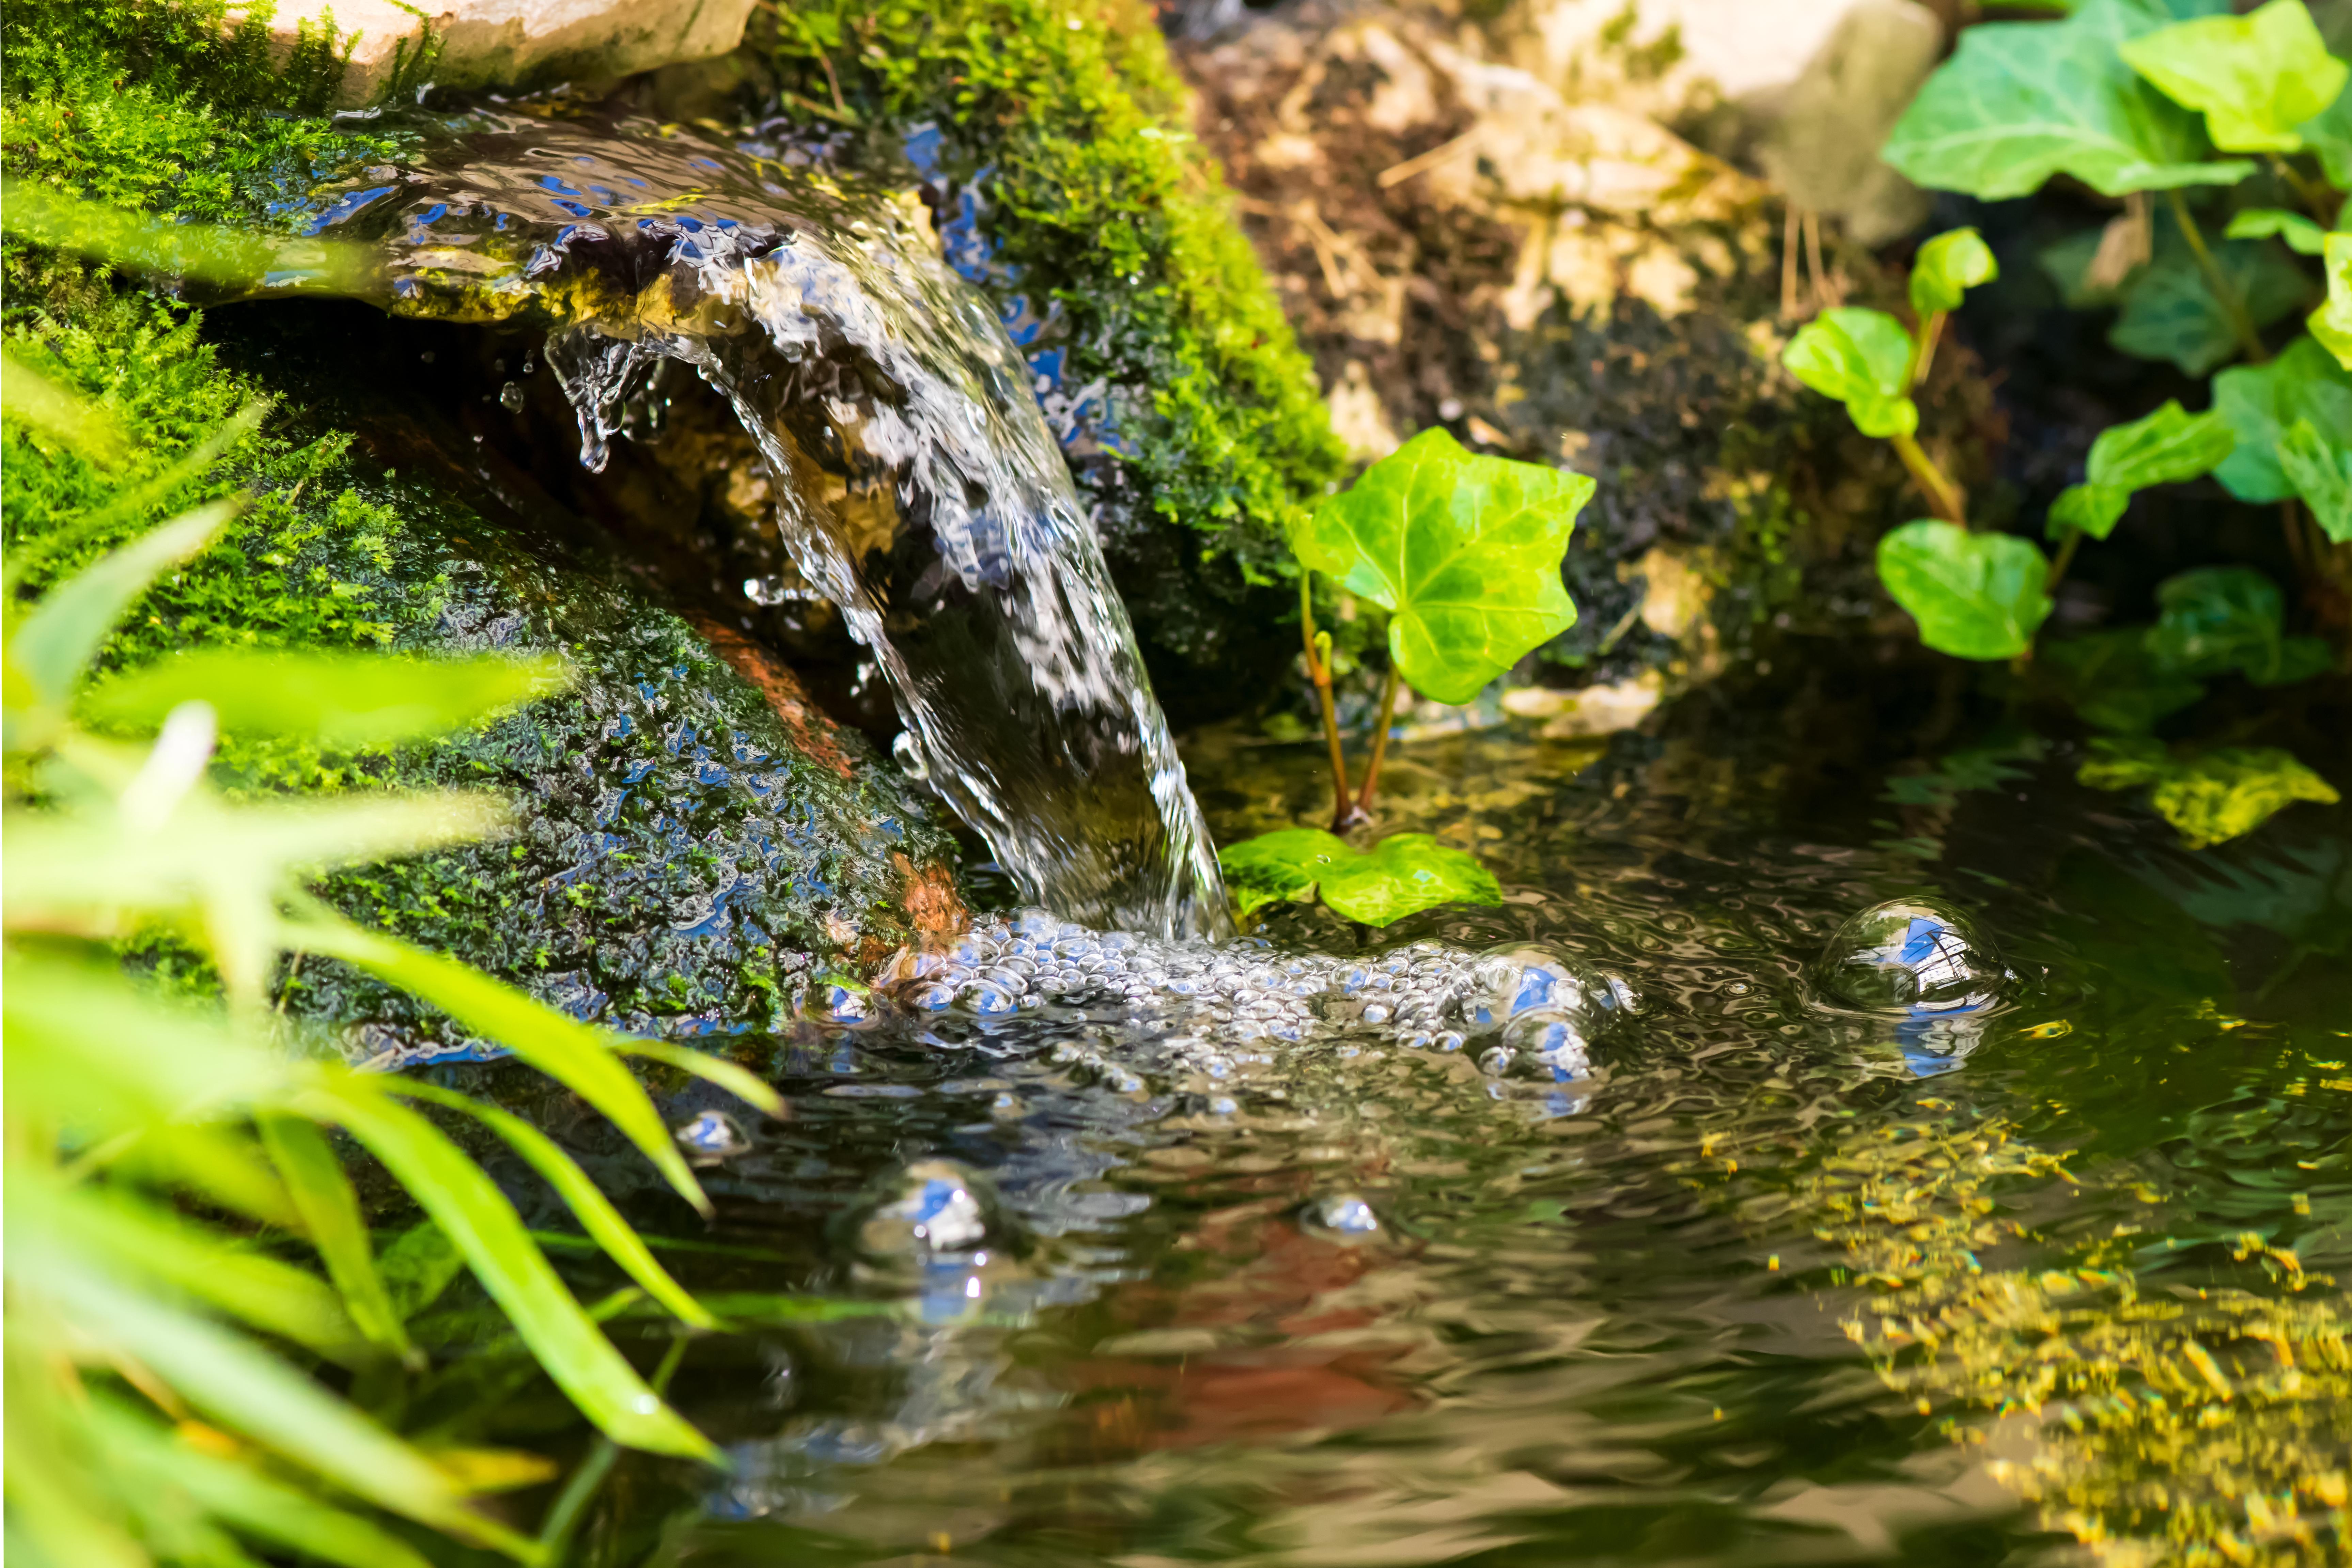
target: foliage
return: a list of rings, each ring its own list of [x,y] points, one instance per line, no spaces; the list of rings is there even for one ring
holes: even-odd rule
[[[1843,403],[1857,429],[1865,434],[1883,438],[1913,436],[1918,424],[1917,408],[1909,394],[1916,346],[1910,333],[1892,317],[1875,309],[1837,307],[1801,329],[1783,352],[1783,363],[1803,385]],[[1952,280],[1937,269],[1914,270],[1914,295],[1939,298]]]
[[[1893,530],[1880,540],[1877,550],[1878,573],[1893,597],[1918,621],[1923,643],[1965,659],[2012,658],[2026,649],[2052,605],[2044,591],[2048,564],[2032,543],[2010,535],[1972,532],[1958,524],[1921,518]]]
[[[2324,303],[2308,317],[2306,324],[2313,337],[2333,355],[2340,367],[2352,371],[2352,235],[2339,234],[2325,236],[2321,248],[2326,277],[2326,292]]]
[[[2210,16],[2183,21],[2125,41],[2116,49],[2122,59],[2179,105],[2204,113],[2208,132],[2216,148],[2234,152],[2294,152],[2304,147],[2297,127],[2329,108],[2352,77],[2352,70],[2329,52],[2302,0],[2271,0],[2245,16]]]
[[[1336,836],[1318,829],[1295,828],[1266,833],[1224,849],[1219,857],[1239,909],[1245,915],[1266,904],[1286,899],[1319,900],[1343,917],[1381,927],[1420,910],[1454,903],[1498,904],[1503,900],[1498,882],[1473,855],[1439,845],[1428,833],[1402,833],[1386,838],[1369,852],[1359,852]]]
[[[2202,568],[2169,578],[2158,588],[2158,621],[2147,633],[2147,647],[2164,669],[2192,678],[2208,678],[2234,670],[2261,685],[2288,685],[2306,678],[2326,666],[2329,656],[2326,643],[2315,637],[2289,637],[2284,632],[2284,597],[2274,582],[2252,568]]]
[[[1466,703],[1529,651],[1575,622],[1576,612],[1558,572],[1577,514],[1593,492],[1594,481],[1573,472],[1468,453],[1443,428],[1432,428],[1372,465],[1348,491],[1325,503],[1293,538],[1300,562],[1334,578],[1343,588],[1390,612],[1388,643],[1392,664],[1414,689],[1448,704]]]
[[[2141,420],[2106,429],[2095,441],[2088,459],[2086,480],[2063,491],[2048,513],[2048,533],[2054,539],[2071,529],[2104,540],[2123,516],[2134,492],[2159,484],[2181,482],[2207,474],[2230,456],[2237,439],[2227,420],[2217,412],[2189,416],[2174,399]]]
[[[2277,460],[2278,443],[2284,431],[2299,420],[2312,423],[2315,433],[2338,448],[2352,444],[2352,378],[2315,339],[2299,338],[2264,364],[2233,367],[2214,377],[2212,406],[2231,425],[2236,440],[2231,455],[2215,468],[2215,476],[2238,500],[2275,503],[2298,494]]]
[[[2151,805],[2179,831],[2189,849],[2203,849],[2252,831],[2278,810],[2298,800],[2335,805],[2340,799],[2338,792],[2286,751],[2274,747],[2233,747],[2173,752],[2150,737],[2095,738],[2090,758],[2077,770],[2080,783],[2113,791],[2149,786]]]

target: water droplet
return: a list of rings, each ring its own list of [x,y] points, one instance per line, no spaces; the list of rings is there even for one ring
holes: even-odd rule
[[[987,1239],[992,1227],[992,1205],[984,1198],[978,1178],[953,1161],[926,1160],[908,1166],[864,1222],[857,1235],[862,1249],[877,1258],[901,1258],[970,1250]]]
[[[673,1131],[680,1145],[699,1161],[719,1161],[739,1155],[751,1148],[751,1140],[731,1117],[719,1111],[704,1111]]]
[[[2007,976],[1984,939],[1960,913],[1932,901],[1917,899],[1884,902],[1848,918],[1832,936],[1812,970],[1813,986],[1832,1003],[1864,1011],[1903,1015],[1976,1010],[1993,999]]]
[[[1312,1201],[1301,1214],[1302,1224],[1311,1231],[1341,1240],[1360,1240],[1377,1235],[1381,1228],[1381,1221],[1370,1205],[1359,1195],[1339,1192]]]
[[[509,381],[504,383],[499,394],[499,402],[509,412],[519,413],[525,407],[525,395],[518,382]]]

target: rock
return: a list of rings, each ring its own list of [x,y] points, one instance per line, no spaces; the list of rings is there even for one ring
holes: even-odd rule
[[[1799,205],[1841,220],[1850,239],[1873,247],[1894,242],[1927,221],[1931,199],[1883,162],[1876,153],[1940,57],[1943,29],[1933,15],[1914,0],[1863,0],[1847,10],[1826,43],[1765,116],[1759,158],[1768,175]]]
[[[671,64],[723,55],[740,45],[754,0],[441,0],[420,6],[383,0],[284,0],[268,16],[272,39],[282,55],[290,55],[299,41],[331,26],[351,50],[335,102],[345,108],[377,104],[429,80],[451,88],[540,86],[563,79],[607,80]],[[228,15],[240,20],[249,8],[236,7]]]

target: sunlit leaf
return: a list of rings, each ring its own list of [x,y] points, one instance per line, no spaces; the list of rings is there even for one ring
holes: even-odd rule
[[[1338,580],[1346,589],[1391,612],[1388,632],[1391,657],[1412,689],[1444,703],[1465,704],[1527,653],[1574,623],[1576,612],[1560,580],[1559,568],[1577,514],[1592,493],[1595,482],[1581,474],[1467,453],[1442,428],[1432,428],[1372,465],[1348,491],[1328,500],[1303,525],[1293,543],[1302,562]]]
[[[1914,344],[1910,333],[1892,317],[1880,311],[1855,307],[1828,309],[1799,330],[1782,354],[1782,363],[1801,383],[1845,404],[1852,421],[1864,434],[1882,438],[1912,434],[1917,428],[1917,409],[1907,393]]]
[[[707,1215],[711,1207],[656,1108],[601,1032],[465,964],[321,914],[287,929],[289,939],[307,949],[349,962],[441,1009],[461,1024],[505,1046],[523,1061],[571,1089],[610,1121],[655,1164],[679,1193]]]
[[[2085,0],[2062,22],[1980,24],[1962,30],[1955,55],[1927,81],[1881,151],[1883,159],[1917,184],[1996,200],[2028,194],[2055,174],[2071,174],[2107,195],[2201,184],[2231,184],[2253,172],[2246,160],[2207,161],[2205,139],[2192,116],[2133,72],[2116,51],[2124,41],[2173,23],[2171,13],[2146,0]]]
[[[2335,358],[2339,366],[2352,371],[2352,235],[2332,234],[2326,235],[2321,246],[2326,279],[2326,294],[2323,304],[2306,319],[2311,336]]]
[[[1995,280],[2000,271],[1993,253],[1974,227],[1965,227],[1938,234],[1922,244],[1914,261],[1909,280],[1909,296],[1914,309],[1920,317],[1958,309],[1967,289]]]
[[[395,1311],[376,1270],[373,1247],[357,1196],[335,1152],[315,1124],[297,1117],[265,1112],[257,1119],[261,1139],[301,1216],[305,1229],[348,1307],[352,1321],[370,1340],[404,1356],[410,1350],[399,1313]]]
[[[584,1232],[637,1284],[689,1325],[709,1330],[719,1326],[717,1321],[662,1268],[642,1239],[572,1158],[541,1130],[521,1118],[495,1106],[425,1083],[394,1080],[387,1085],[395,1092],[447,1107],[477,1119],[497,1134],[543,1178],[580,1222]]]
[[[297,736],[333,747],[381,746],[454,730],[560,689],[568,678],[561,662],[549,657],[438,659],[379,653],[293,653],[222,648],[186,652],[99,685],[84,697],[81,709],[92,718],[127,727],[152,728],[182,703],[201,700],[212,706],[223,732]]]
[[[1370,852],[1358,852],[1328,832],[1289,828],[1226,847],[1219,855],[1244,914],[1265,903],[1317,892],[1326,905],[1347,918],[1382,926],[1420,910],[1454,903],[1496,904],[1503,898],[1498,882],[1473,855],[1439,845],[1429,834],[1407,833],[1387,838]]]
[[[1948,522],[1922,519],[1904,525],[1881,538],[1876,552],[1878,574],[1890,593],[1920,624],[1922,641],[1929,647],[1966,659],[2009,659],[2025,651],[2053,603],[2044,591],[2048,563],[2032,542],[2007,534],[1974,532]]]
[[[776,1089],[745,1068],[714,1053],[682,1045],[635,1037],[613,1036],[609,1046],[620,1054],[664,1063],[719,1087],[764,1113],[781,1120],[789,1114],[787,1103]]]
[[[129,269],[207,285],[226,297],[290,290],[366,295],[383,273],[381,260],[365,247],[330,238],[272,234],[204,224],[180,223],[84,202],[25,179],[0,181],[0,226],[22,239]]]
[[[5,343],[0,343],[0,414],[26,424],[98,464],[109,465],[121,462],[129,452],[129,441],[119,421],[107,408],[61,385],[40,371]]]
[[[2122,312],[2108,335],[2113,346],[2141,358],[2169,361],[2191,376],[2202,376],[2238,355],[2242,347],[2230,313],[2218,299],[2189,246],[2167,225],[2153,259],[2135,276],[2125,294]],[[2301,268],[2270,244],[2240,241],[2211,245],[2213,259],[2256,327],[2265,327],[2286,317],[2310,298],[2310,284]]]
[[[2106,428],[2095,441],[2087,460],[2085,483],[2063,492],[2049,516],[2049,532],[2053,538],[2071,527],[2097,538],[2105,538],[2122,515],[2132,493],[2159,484],[2182,482],[2206,474],[2229,456],[2237,438],[2226,419],[2216,412],[2189,416],[2176,400],[2169,400],[2154,413],[2139,420]]]
[[[2308,418],[2297,419],[2280,437],[2275,455],[2283,471],[2329,539],[2337,544],[2352,541],[2352,450],[2322,435]]]
[[[2327,232],[2305,215],[2281,208],[2242,209],[2232,215],[2225,230],[2225,237],[2233,240],[2256,240],[2274,237],[2283,241],[2289,248],[2303,256],[2321,256]]]
[[[2141,736],[2122,740],[2101,738],[2090,742],[2090,756],[2077,772],[2080,781],[2092,788],[2113,790],[2151,786],[2150,804],[2179,831],[2189,849],[2203,849],[2254,831],[2277,811],[2299,800],[2335,805],[2341,798],[2336,789],[2285,750],[2273,747],[2225,747],[2180,755],[2167,750],[2160,742]]]
[[[2231,455],[2216,468],[2215,476],[2237,499],[2252,502],[2276,502],[2297,493],[2277,461],[2277,444],[2284,430],[2299,419],[2307,419],[2322,437],[2339,445],[2352,444],[2352,374],[2308,336],[2297,338],[2265,365],[2233,367],[2213,379],[2213,408],[2231,423],[2237,441]]]
[[[511,1205],[477,1165],[418,1113],[349,1080],[313,1090],[297,1103],[305,1113],[341,1124],[379,1158],[466,1256],[469,1267],[549,1375],[601,1431],[625,1447],[719,1462],[718,1450],[660,1401],[583,1311],[530,1238]]]
[[[2294,152],[2304,145],[2296,127],[2326,110],[2345,89],[2352,69],[2330,54],[2302,0],[2270,0],[2245,16],[2214,16],[2181,22],[2126,41],[2118,49],[2124,60],[2182,107],[2204,112],[2210,139],[2223,151],[2248,152]]]

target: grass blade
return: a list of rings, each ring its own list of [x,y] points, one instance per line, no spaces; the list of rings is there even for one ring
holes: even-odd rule
[[[368,1339],[410,1359],[411,1346],[376,1266],[371,1239],[356,1195],[337,1155],[317,1125],[299,1117],[268,1113],[257,1118],[262,1142],[293,1198],[309,1237],[347,1306],[353,1322]]]
[[[501,1109],[431,1084],[407,1080],[387,1080],[384,1086],[390,1092],[455,1109],[478,1120],[502,1138],[547,1181],[580,1221],[585,1232],[636,1283],[684,1322],[699,1329],[717,1329],[722,1325],[658,1263],[647,1245],[572,1157],[531,1123]]]
[[[164,569],[200,551],[242,508],[240,500],[226,499],[208,504],[168,522],[107,556],[43,596],[7,637],[5,655],[11,679],[23,678],[38,704],[62,709],[76,682],[123,612]],[[9,707],[18,706],[12,692]]]
[[[626,1447],[720,1462],[717,1448],[659,1400],[580,1307],[526,1231],[514,1208],[482,1169],[421,1115],[353,1076],[327,1081],[299,1098],[298,1109],[342,1124],[375,1155],[463,1251],[473,1271],[551,1378],[599,1428]]]
[[[712,1208],[648,1095],[621,1060],[604,1034],[467,965],[353,924],[321,909],[287,931],[289,944],[349,962],[440,1008],[458,1022],[510,1049],[516,1056],[573,1091],[611,1122],[653,1162],[673,1186],[707,1218]]]
[[[721,1088],[766,1114],[781,1121],[789,1114],[785,1101],[773,1087],[737,1063],[708,1052],[667,1042],[625,1038],[614,1041],[614,1049],[625,1055],[636,1056],[672,1066]]]

